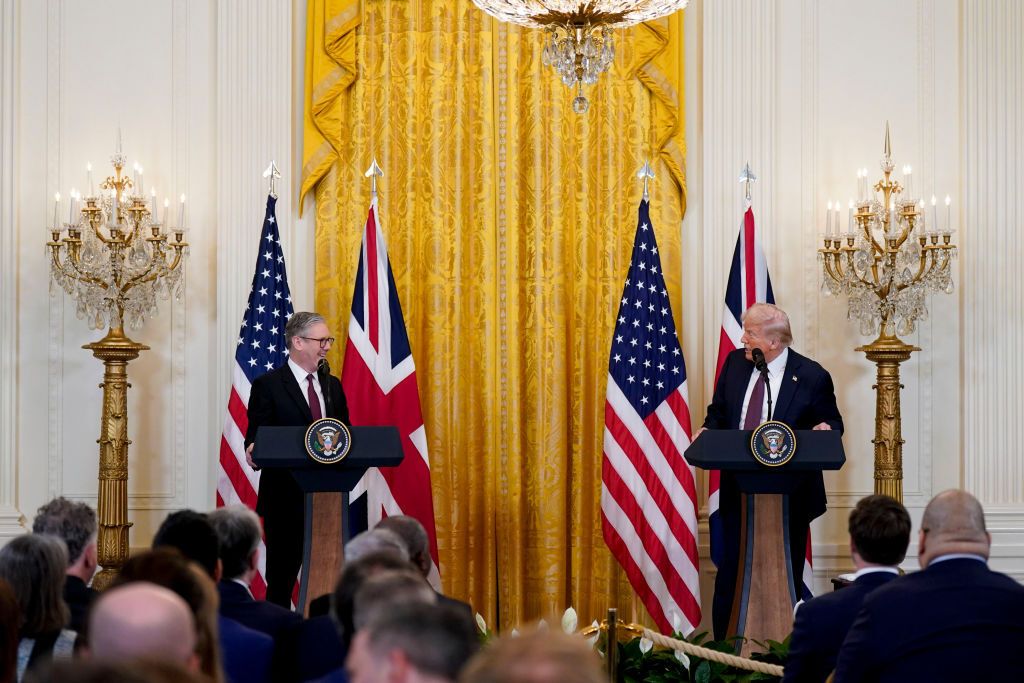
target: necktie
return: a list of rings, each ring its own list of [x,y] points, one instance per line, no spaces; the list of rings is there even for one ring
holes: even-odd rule
[[[758,376],[748,401],[743,428],[749,430],[756,429],[761,423],[761,418],[765,392],[765,385],[764,374],[758,372]]]
[[[319,399],[313,385],[313,375],[309,374],[307,377],[307,396],[312,417],[314,421],[323,418]]]

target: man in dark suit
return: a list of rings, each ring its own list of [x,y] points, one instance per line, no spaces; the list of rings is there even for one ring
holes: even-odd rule
[[[318,364],[326,355],[334,341],[322,316],[309,312],[295,312],[284,327],[289,359],[286,364],[259,377],[253,382],[248,403],[248,426],[245,440],[248,464],[256,469],[252,460],[252,450],[257,431],[261,426],[307,426],[320,417],[336,418],[347,424],[349,419],[345,397],[339,379],[328,375],[322,386],[317,374]],[[304,522],[304,498],[301,490],[288,472],[269,470],[261,474],[256,511],[263,517],[267,551],[266,566],[267,600],[285,607],[290,605],[292,591],[301,562]]]
[[[822,366],[790,349],[792,335],[787,314],[772,304],[756,303],[743,314],[743,348],[730,353],[721,370],[702,430],[707,429],[753,429],[768,418],[767,394],[769,389],[774,399],[771,419],[786,423],[795,430],[843,430],[843,422],[837,406],[832,378]],[[721,562],[716,576],[713,606],[713,623],[716,638],[726,638],[732,606],[739,558],[741,494],[733,477],[723,472],[719,493],[719,511],[725,536]],[[789,496],[788,513],[791,563],[794,577],[802,576],[808,524],[826,511],[825,490],[820,472],[807,473]],[[768,384],[753,363],[753,349],[760,349],[767,364]]]
[[[848,526],[852,559],[857,569],[853,583],[845,588],[810,600],[797,608],[789,653],[785,665],[784,682],[823,682],[834,668],[839,649],[865,598],[870,592],[898,577],[898,565],[904,560],[910,537],[911,520],[904,506],[894,499],[883,495],[871,495],[860,500],[850,514]]]
[[[919,534],[919,561],[923,570],[888,583],[868,595],[838,655],[835,683],[858,681],[1020,681],[1024,664],[1024,586],[1004,574],[990,570],[987,565],[991,542],[980,503],[967,491],[951,490],[938,494],[925,509]]]
[[[95,511],[85,503],[69,501],[61,496],[38,508],[33,524],[33,532],[57,536],[63,540],[68,550],[69,564],[66,573],[63,597],[70,609],[71,617],[69,628],[79,633],[84,631],[89,610],[98,593],[88,585],[97,569],[97,519]]]

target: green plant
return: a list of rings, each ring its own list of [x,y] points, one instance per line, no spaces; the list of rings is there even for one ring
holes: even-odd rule
[[[742,683],[758,681],[778,681],[778,677],[745,670],[696,657],[688,657],[674,651],[653,648],[646,639],[636,638],[628,642],[618,644],[619,654],[617,680],[621,683],[671,683],[689,681],[700,683]],[[783,665],[789,650],[789,637],[782,641],[752,641],[764,650],[751,655],[751,659],[767,663]],[[672,634],[674,638],[710,649],[731,654],[735,652],[734,645],[736,638],[721,640],[707,640],[709,634],[703,632],[685,639],[680,633]]]

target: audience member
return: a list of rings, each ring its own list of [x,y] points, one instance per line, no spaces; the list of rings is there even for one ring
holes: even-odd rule
[[[477,650],[478,640],[474,629],[468,626],[458,611],[446,606],[425,604],[411,604],[393,610],[356,632],[346,661],[351,683],[441,683],[455,681],[464,665]]]
[[[63,591],[64,600],[68,604],[71,615],[69,628],[77,632],[84,631],[88,610],[98,594],[88,586],[97,569],[97,519],[95,511],[87,504],[58,497],[38,509],[33,524],[33,533],[57,536],[64,541],[68,551],[69,561]]]
[[[535,629],[514,637],[505,636],[494,641],[471,660],[458,679],[460,683],[607,683],[608,679],[601,668],[599,659],[593,650],[582,638],[561,632]]]
[[[834,668],[839,649],[867,594],[898,576],[898,564],[904,560],[910,537],[911,520],[904,506],[894,499],[883,495],[871,495],[860,500],[850,514],[848,526],[852,559],[857,569],[853,583],[843,589],[817,597],[800,606],[796,613],[789,654],[785,664],[784,682],[810,681],[824,681]]]
[[[381,618],[394,609],[409,604],[437,604],[437,596],[431,587],[423,580],[419,573],[411,570],[385,570],[369,576],[356,593],[354,601],[353,614],[354,629],[358,631],[371,622]]]
[[[406,545],[398,534],[391,530],[375,528],[360,533],[351,538],[344,546],[344,559],[345,563],[355,562],[370,554],[382,551],[393,551],[399,553],[406,561],[410,561],[409,552]]]
[[[183,598],[168,588],[144,581],[136,581],[114,587],[102,594],[93,607],[89,619],[89,654],[96,660],[122,662],[144,657],[159,658],[179,663],[194,671],[200,670],[200,657],[197,651],[197,633],[193,614]]]
[[[20,606],[12,588],[6,581],[0,579],[0,683],[14,683],[16,679],[18,643],[20,639],[21,617]]]
[[[177,549],[187,559],[191,560],[206,573],[204,578],[210,580],[201,582],[204,589],[209,585],[211,593],[205,596],[204,604],[212,605],[213,612],[208,619],[217,622],[220,648],[225,675],[230,683],[245,681],[253,683],[269,680],[270,664],[274,654],[274,641],[270,636],[250,628],[224,615],[219,607],[220,599],[216,586],[221,577],[223,564],[221,559],[219,538],[208,516],[191,510],[184,510],[168,516],[157,531],[153,543],[154,547],[169,547]]]
[[[346,653],[355,631],[353,614],[356,594],[363,584],[371,575],[387,570],[397,570],[416,571],[404,554],[393,549],[388,549],[375,552],[367,555],[358,560],[346,562],[331,599],[331,614],[340,635],[343,647]]]
[[[392,531],[401,539],[409,554],[410,560],[417,568],[425,579],[429,580],[433,566],[433,562],[429,548],[429,538],[425,528],[416,518],[405,515],[397,515],[383,518],[374,529]],[[444,595],[438,591],[439,602],[463,610],[465,618],[473,622],[474,616],[472,608],[469,604]]]
[[[112,587],[138,582],[148,582],[169,589],[183,599],[192,613],[195,631],[195,650],[199,659],[199,670],[216,683],[223,683],[225,678],[221,661],[218,624],[215,618],[217,605],[210,605],[209,597],[215,592],[205,590],[203,583],[211,581],[202,570],[196,571],[190,569],[190,562],[176,548],[162,547],[133,556],[127,561],[114,581]],[[92,637],[92,620],[90,619],[89,639]]]
[[[69,658],[73,650],[77,633],[66,628],[70,618],[69,610],[62,597],[65,573],[68,563],[67,549],[60,539],[46,535],[27,534],[16,537],[0,550],[0,578],[9,584],[18,602],[22,618],[17,658],[17,679],[21,681],[25,672],[55,658]]]
[[[951,490],[938,494],[925,509],[919,534],[918,559],[924,570],[896,579],[868,594],[839,652],[835,682],[871,680],[882,681],[937,680],[1019,681],[1024,665],[1024,586],[987,566],[991,542],[980,503],[967,491]]]

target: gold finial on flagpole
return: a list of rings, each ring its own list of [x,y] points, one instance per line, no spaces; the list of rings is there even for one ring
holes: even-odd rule
[[[643,201],[649,201],[649,180],[655,178],[655,175],[651,166],[649,160],[645,160],[644,164],[638,171],[636,175],[637,178],[643,181]]]
[[[751,199],[751,183],[756,182],[757,177],[751,170],[748,162],[747,162],[741,172],[739,179],[740,182],[745,184],[745,199],[749,202]]]
[[[364,176],[371,178],[371,191],[373,196],[377,197],[377,177],[383,177],[384,174],[375,157],[369,168],[365,171]]]
[[[275,183],[276,179],[282,177],[276,165],[275,161],[272,160],[266,169],[263,173],[263,178],[269,178],[269,188],[268,192],[271,197],[278,198],[275,189]]]

